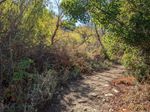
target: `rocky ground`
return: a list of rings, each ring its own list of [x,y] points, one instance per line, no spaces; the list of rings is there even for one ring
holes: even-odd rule
[[[84,75],[82,80],[80,80],[69,83],[67,87],[63,87],[58,91],[57,91],[55,96],[58,96],[53,99],[53,103],[45,107],[45,111],[48,112],[114,112],[114,111],[110,102],[115,95],[116,97],[119,92],[119,90],[110,84],[111,81],[116,78],[121,77],[123,73],[125,70],[122,66],[116,65],[115,66],[109,69],[102,72],[96,72],[90,75]]]

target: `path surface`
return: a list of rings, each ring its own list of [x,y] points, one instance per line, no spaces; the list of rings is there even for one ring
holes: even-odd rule
[[[83,76],[84,78],[85,79],[73,82],[70,83],[67,88],[61,88],[61,90],[57,92],[57,98],[54,99],[54,104],[50,106],[47,112],[113,112],[113,111],[109,102],[109,99],[118,93],[119,91],[115,88],[111,86],[110,81],[111,81],[116,78],[120,77],[125,70],[122,66],[115,65],[114,67],[110,68],[110,70],[107,70],[103,72],[97,72],[92,75],[88,76]]]

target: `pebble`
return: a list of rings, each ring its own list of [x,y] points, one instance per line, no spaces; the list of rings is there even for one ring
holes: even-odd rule
[[[90,93],[89,95],[92,97],[97,97],[99,95],[96,93]]]
[[[85,99],[81,99],[77,102],[80,103],[86,103],[88,101]]]
[[[113,112],[114,110],[113,109],[109,109],[109,112]]]
[[[89,109],[85,108],[84,107],[84,111],[87,111]]]
[[[119,92],[117,89],[113,88],[112,91],[116,93],[120,93]]]
[[[105,84],[104,87],[106,87],[111,86],[109,84]]]
[[[114,96],[112,93],[108,93],[104,95],[107,97],[111,97]]]

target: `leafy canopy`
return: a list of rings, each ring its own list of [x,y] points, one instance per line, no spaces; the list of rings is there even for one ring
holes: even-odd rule
[[[127,43],[131,45],[136,46],[143,49],[149,49],[150,41],[150,1],[148,0],[99,0],[63,0],[61,4],[63,11],[64,9],[65,14],[71,18],[78,20],[82,22],[87,22],[91,21],[95,23],[100,26],[104,27],[107,31],[114,34],[119,37],[123,38],[126,42]]]

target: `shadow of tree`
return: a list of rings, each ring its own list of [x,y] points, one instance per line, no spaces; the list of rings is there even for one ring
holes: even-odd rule
[[[88,99],[86,100],[90,99],[88,93],[89,95],[92,91],[93,93],[93,88],[91,88],[88,84],[84,83],[80,80],[72,82],[71,82],[66,86],[60,88],[64,88],[56,91],[58,92],[55,93],[51,102],[47,102],[46,107],[43,107],[46,109],[42,110],[44,109],[39,110],[39,112],[65,112],[67,110],[67,106],[71,107],[71,106],[75,105],[74,102],[74,100],[77,100],[83,98]],[[75,92],[76,94],[72,96],[77,99],[67,98],[67,99],[63,96],[65,96],[71,93],[71,92]]]
[[[77,101],[81,100],[81,98],[86,100],[87,101],[91,100],[90,94],[95,92],[94,88],[95,89],[92,85],[92,83],[96,83],[99,82],[98,85],[94,85],[97,86],[104,86],[105,83],[110,83],[111,80],[115,78],[115,77],[111,75],[112,73],[116,74],[116,72],[112,70],[103,70],[102,72],[98,72],[97,75],[93,75],[93,73],[90,77],[88,74],[87,78],[85,75],[84,78],[77,80],[72,82],[72,81],[67,84],[66,85],[59,88],[58,89],[55,93],[52,100],[46,103],[47,104],[43,107],[45,108],[40,109],[39,112],[68,112],[67,109],[73,107],[75,104],[76,106],[75,101]],[[85,80],[88,80],[92,82],[85,82]],[[119,68],[115,68],[113,69],[117,69]],[[66,97],[67,95],[67,99]],[[88,79],[85,79],[86,78]],[[73,94],[74,93],[76,94]],[[84,100],[83,101],[84,103]]]

